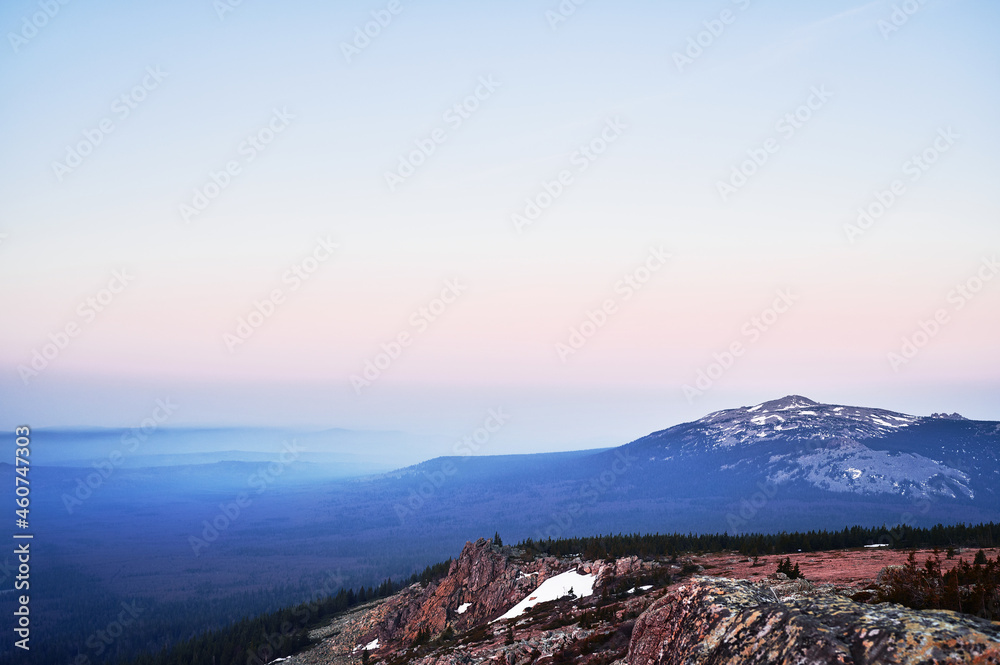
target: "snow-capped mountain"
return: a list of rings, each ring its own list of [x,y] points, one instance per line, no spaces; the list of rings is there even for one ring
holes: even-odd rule
[[[990,493],[1000,482],[997,454],[1000,441],[1000,423],[967,420],[956,414],[921,417],[875,408],[821,404],[804,397],[793,395],[755,405],[714,412],[700,419],[657,432],[629,444],[628,448],[640,452],[646,461],[679,464],[708,456],[719,461],[718,470],[734,479],[748,475],[762,478],[769,488],[800,484],[829,492],[868,495],[894,495],[906,498],[975,498],[977,489],[973,478],[986,472]]]
[[[707,442],[714,447],[733,447],[753,443],[762,443],[778,439],[802,441],[844,438],[880,438],[920,422],[922,418],[881,409],[821,404],[804,397],[792,395],[751,406],[714,412],[692,423],[682,424],[651,435],[647,439],[655,437],[669,439],[681,435],[685,441],[701,447]]]

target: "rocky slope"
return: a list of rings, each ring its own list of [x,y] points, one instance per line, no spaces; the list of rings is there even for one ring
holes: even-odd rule
[[[805,593],[783,598],[767,584],[717,578],[698,578],[658,599],[636,622],[626,660],[629,665],[691,665],[759,663],[904,663],[908,664],[981,663],[1000,663],[1000,625],[948,611],[911,611],[892,604],[867,605],[830,593]],[[804,583],[800,590],[809,591]]]
[[[1000,663],[1000,624],[946,611],[916,611],[886,603],[871,605],[850,600],[863,580],[850,584],[815,584],[774,574],[756,581],[703,576],[693,559],[645,561],[631,557],[611,561],[549,558],[530,559],[522,552],[481,540],[467,544],[446,577],[425,587],[417,584],[384,601],[356,610],[315,634],[324,638],[317,646],[286,661],[288,665],[371,663],[437,665],[587,663],[594,665],[630,665],[774,663],[880,663],[919,664]],[[513,618],[503,618],[526,603],[534,605]],[[575,590],[554,584],[560,579],[574,579]]]

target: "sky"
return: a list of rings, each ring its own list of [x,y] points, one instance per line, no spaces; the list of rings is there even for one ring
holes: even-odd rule
[[[169,426],[232,425],[388,430],[458,439],[481,425],[491,408],[510,414],[490,452],[558,450],[618,444],[712,411],[799,393],[818,401],[1000,420],[1000,298],[997,176],[1000,171],[1000,45],[995,38],[1000,7],[985,0],[939,0],[871,3],[514,1],[471,3],[402,0],[348,3],[181,0],[173,3],[12,1],[2,5],[0,143],[0,427],[132,426],[151,414],[158,398],[174,400]]]

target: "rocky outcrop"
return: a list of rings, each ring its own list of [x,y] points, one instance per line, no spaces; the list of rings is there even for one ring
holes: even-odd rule
[[[388,665],[517,665],[571,663],[582,665],[739,665],[747,664],[804,665],[832,663],[866,665],[1000,665],[1000,624],[946,611],[918,611],[887,603],[869,604],[852,600],[858,593],[858,584],[834,578],[815,583],[775,573],[757,581],[711,577],[677,578],[704,563],[707,570],[735,561],[732,555],[651,561],[634,557],[586,562],[574,557],[532,559],[519,550],[480,540],[466,546],[445,577],[428,585],[414,584],[395,595],[338,617],[313,636],[323,642],[287,661],[286,665],[360,665],[367,644],[370,662]],[[550,577],[570,570],[597,575],[593,595],[557,599],[510,620],[496,620]],[[847,570],[846,562],[888,557],[888,553],[837,553],[834,563]],[[818,574],[807,556],[802,557],[803,565]]]
[[[710,665],[764,663],[779,665],[812,663],[937,665],[1000,663],[1000,624],[946,611],[915,611],[891,604],[867,605],[830,593],[779,595],[768,584],[718,578],[698,578],[658,599],[637,619],[628,651],[628,665]]]
[[[544,558],[525,563],[512,560],[510,548],[496,547],[489,540],[480,539],[473,543],[467,543],[458,559],[452,562],[447,576],[418,593],[411,593],[390,599],[388,616],[371,635],[372,639],[377,636],[383,646],[411,645],[421,634],[436,636],[449,627],[458,632],[494,619],[521,600],[544,580],[567,569],[567,565],[554,558]]]
[[[435,637],[450,628],[453,633],[461,633],[494,620],[526,597],[548,578],[574,568],[582,574],[596,574],[595,588],[600,588],[616,580],[634,576],[652,567],[635,556],[608,562],[602,561],[560,560],[552,556],[524,561],[513,548],[495,546],[490,540],[480,539],[475,542],[467,542],[459,558],[452,563],[446,577],[422,590],[418,584],[390,599],[382,621],[366,635],[365,642],[378,638],[383,652],[410,645],[422,636]]]

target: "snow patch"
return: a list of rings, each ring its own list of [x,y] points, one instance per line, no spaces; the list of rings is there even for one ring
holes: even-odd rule
[[[527,597],[518,603],[495,621],[518,617],[528,609],[539,603],[555,600],[569,594],[571,589],[575,598],[587,597],[593,594],[593,587],[596,580],[596,574],[582,575],[573,570],[552,577],[546,580]]]
[[[457,608],[456,612],[459,614],[463,614],[468,610],[471,605],[471,603],[463,603]]]
[[[379,647],[379,639],[377,638],[372,641],[366,645],[365,644],[364,650],[368,651],[369,650],[377,650]]]

